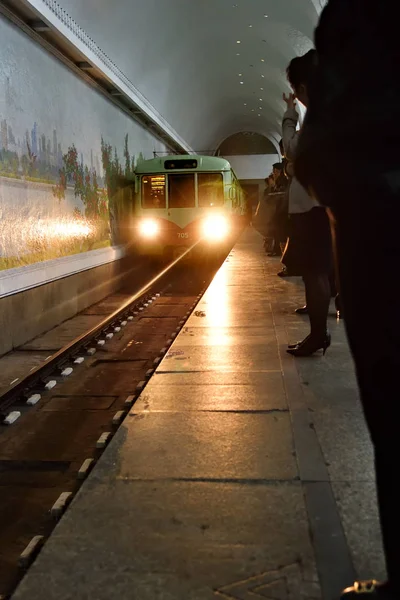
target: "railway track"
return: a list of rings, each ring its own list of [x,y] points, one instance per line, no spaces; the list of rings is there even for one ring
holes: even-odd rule
[[[0,397],[0,409],[3,421],[0,431],[0,599],[8,598],[56,524],[62,513],[101,454],[158,363],[169,347],[223,259],[217,263],[200,266],[196,269],[179,261],[138,289],[130,282],[116,295],[110,297],[81,313],[81,320],[97,318],[97,323],[54,352],[42,363],[8,386]],[[48,353],[54,345],[54,332],[49,332],[30,343],[25,351]],[[119,302],[119,308],[110,311]]]

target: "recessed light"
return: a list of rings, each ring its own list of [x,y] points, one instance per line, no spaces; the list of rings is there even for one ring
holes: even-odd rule
[[[238,39],[236,43],[239,44],[242,42],[239,40]]]
[[[240,81],[240,84],[243,85],[245,83],[242,81]]]
[[[255,109],[251,109],[252,112],[255,112]]]
[[[261,117],[261,114],[258,114],[258,117]]]
[[[263,91],[265,89],[261,87],[260,90]]]
[[[249,24],[249,28],[252,28],[254,26],[250,25]]]
[[[244,103],[244,106],[247,106],[247,103]]]
[[[261,59],[261,62],[265,62],[265,59]]]
[[[259,99],[262,103],[263,99],[262,98]]]
[[[236,56],[240,56],[240,53],[237,53]]]
[[[259,107],[259,110],[262,110],[262,107]]]
[[[260,76],[263,78],[265,78],[265,76],[263,75]]]
[[[239,73],[238,76],[241,77],[242,75],[242,73]]]
[[[266,14],[264,14],[264,18],[268,18],[268,15]]]

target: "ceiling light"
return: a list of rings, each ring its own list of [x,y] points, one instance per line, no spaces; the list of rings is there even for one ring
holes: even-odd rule
[[[253,109],[250,110],[253,112],[255,112],[255,110]]]
[[[242,76],[242,73],[239,73],[238,76]]]
[[[247,106],[247,103],[244,103],[244,106]]]
[[[236,43],[239,44],[242,42],[239,40],[238,39]]]
[[[245,83],[243,81],[239,81],[241,82],[239,83],[243,85]]]
[[[258,117],[261,117],[261,114],[258,114]]]
[[[259,107],[259,110],[262,110],[262,107]]]
[[[265,59],[261,59],[261,62],[265,62]]]
[[[252,28],[254,26],[250,25],[249,24],[249,28]]]
[[[262,75],[260,76],[263,78],[266,76]]]
[[[263,99],[262,98],[259,99],[262,103]]]
[[[240,56],[240,53],[237,53],[236,56]]]
[[[268,18],[268,15],[264,14],[264,17],[267,18]]]
[[[261,87],[260,90],[263,91],[265,89]]]

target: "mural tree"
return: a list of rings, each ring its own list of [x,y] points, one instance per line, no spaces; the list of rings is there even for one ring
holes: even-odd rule
[[[101,142],[102,160],[107,191],[112,243],[117,244],[124,242],[124,234],[123,236],[124,225],[127,221],[132,207],[132,187],[134,180],[134,157],[131,158],[129,151],[128,138],[128,133],[124,141],[124,153],[125,165],[123,170],[116,151],[111,145],[106,143],[102,138]]]

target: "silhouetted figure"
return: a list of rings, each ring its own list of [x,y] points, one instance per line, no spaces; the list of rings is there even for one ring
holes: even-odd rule
[[[399,426],[398,421],[400,358],[400,317],[397,276],[400,253],[400,122],[398,115],[400,92],[400,47],[398,41],[398,19],[392,14],[397,4],[392,0],[330,0],[322,14],[315,36],[318,63],[313,81],[309,89],[309,107],[298,146],[295,173],[300,182],[323,204],[329,207],[336,221],[336,240],[339,266],[340,290],[349,342],[355,363],[363,408],[374,448],[378,499],[388,578],[386,583],[358,583],[344,592],[343,598],[400,599],[400,517],[398,487]],[[351,165],[351,169],[343,170],[343,164]]]

